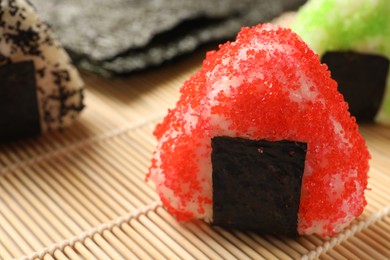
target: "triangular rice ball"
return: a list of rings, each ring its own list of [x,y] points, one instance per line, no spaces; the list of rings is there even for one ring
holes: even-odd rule
[[[0,69],[8,72],[2,74],[4,78],[0,80],[0,89],[15,100],[6,106],[0,99],[0,116],[16,108],[20,111],[14,115],[15,120],[8,122],[3,121],[2,128],[7,126],[16,128],[25,127],[31,124],[35,124],[34,128],[42,132],[52,129],[62,128],[72,123],[83,108],[83,83],[76,69],[72,64],[70,59],[54,35],[50,27],[37,16],[36,11],[29,1],[23,0],[0,1]],[[24,118],[26,113],[34,113],[33,109],[23,107],[32,107],[33,99],[36,99],[37,122],[28,121],[18,122],[18,118]],[[21,79],[26,88],[28,84],[30,89],[23,89],[23,86],[16,86],[23,91],[16,91],[11,85]],[[24,69],[27,73],[20,73],[11,69],[16,66]],[[25,80],[32,75],[32,80]],[[32,72],[26,67],[32,67]],[[23,100],[29,100],[26,105]],[[13,76],[9,79],[11,71]]]
[[[154,133],[158,142],[148,177],[156,183],[157,190],[165,206],[180,220],[202,218],[211,222],[215,220],[215,209],[222,213],[221,208],[230,206],[229,202],[213,205],[217,178],[216,173],[237,179],[217,188],[229,187],[229,195],[247,190],[252,194],[258,194],[256,186],[271,191],[267,198],[261,196],[253,199],[260,201],[258,205],[270,204],[284,187],[289,187],[288,173],[293,176],[298,168],[304,169],[301,188],[292,191],[300,193],[300,199],[296,232],[300,234],[311,234],[330,235],[339,231],[362,213],[365,203],[364,192],[367,186],[367,178],[369,153],[354,118],[350,116],[347,105],[337,90],[337,83],[331,78],[326,66],[321,64],[317,55],[292,31],[267,24],[241,30],[235,42],[223,44],[219,50],[208,53],[201,69],[188,80],[181,89],[181,96],[175,107],[169,111],[162,123],[158,125]],[[262,182],[264,174],[272,175],[276,172],[283,173],[276,175],[272,182],[282,184],[276,190],[269,187],[270,182]],[[256,155],[258,164],[249,170],[255,178],[251,180],[247,178],[248,172],[242,172]],[[281,199],[287,202],[274,206],[287,208],[291,207],[289,195]],[[296,156],[298,152],[304,160],[303,167],[300,160],[282,159]],[[226,165],[225,170],[215,169],[214,162],[221,163]],[[272,156],[273,151],[282,150],[286,147],[286,154]],[[269,208],[261,208],[262,215],[271,214]],[[233,203],[248,203],[235,196]],[[240,209],[257,211],[250,206],[244,205]],[[294,147],[294,142],[303,144]],[[271,158],[263,161],[264,155]],[[285,170],[292,166],[293,171]],[[245,148],[249,151],[246,157]],[[238,156],[232,159],[231,154]],[[231,171],[233,167],[238,171]]]

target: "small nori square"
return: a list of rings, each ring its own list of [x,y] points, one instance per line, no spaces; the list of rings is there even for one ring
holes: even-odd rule
[[[349,110],[352,115],[356,117],[358,121],[372,121],[375,117],[381,105],[383,98],[386,85],[386,81],[389,68],[389,59],[383,56],[371,54],[356,53],[351,51],[343,52],[326,52],[322,58],[322,62],[327,64],[331,73],[332,78],[337,81],[339,90],[344,96],[344,98],[349,105]]]
[[[258,231],[262,233],[292,236],[297,236],[297,219],[300,200],[301,186],[307,147],[305,143],[286,141],[277,141],[273,142],[262,140],[253,140],[220,136],[212,138],[212,146],[213,212],[213,224],[225,227]]]
[[[41,16],[52,26],[63,44],[70,53],[76,65],[85,69],[105,75],[114,74],[121,74],[157,65],[181,55],[192,51],[202,44],[214,41],[221,42],[234,37],[242,26],[249,26],[270,20],[284,12],[296,9],[303,4],[306,0],[205,0],[158,0],[154,1],[122,0],[107,1],[103,0],[57,0],[54,5],[52,1],[42,0],[32,0]]]
[[[34,65],[32,61],[25,61],[27,62],[11,63],[0,66],[0,140],[3,141],[21,137],[38,135],[40,132],[40,124],[36,90],[35,71]]]

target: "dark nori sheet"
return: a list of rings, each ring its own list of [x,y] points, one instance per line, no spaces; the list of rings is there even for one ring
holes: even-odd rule
[[[359,122],[368,121],[372,121],[375,117],[381,105],[386,87],[386,81],[389,68],[389,59],[383,56],[349,51],[340,51],[336,52],[326,52],[322,58],[322,62],[327,64],[331,73],[332,78],[338,82],[338,88],[349,105],[349,110],[352,115],[356,117]]]
[[[122,74],[160,64],[175,57],[192,51],[201,44],[212,41],[222,41],[233,38],[242,26],[248,26],[263,22],[268,21],[286,11],[296,9],[307,0],[216,0],[212,1],[206,0],[193,1],[189,0],[116,0],[109,1],[103,0],[57,0],[53,1],[39,0],[32,0],[41,16],[51,24],[63,44],[70,53],[76,64],[85,69],[104,74]]]
[[[40,125],[35,78],[35,69],[32,61],[24,61],[26,62],[10,63],[0,66],[0,141],[4,141],[21,137],[40,135]]]
[[[297,236],[297,221],[300,198],[301,186],[306,154],[307,145],[304,143],[288,141],[279,141],[273,142],[262,140],[253,140],[220,136],[212,138],[213,219],[213,224],[225,227],[258,231],[262,233],[292,236]]]

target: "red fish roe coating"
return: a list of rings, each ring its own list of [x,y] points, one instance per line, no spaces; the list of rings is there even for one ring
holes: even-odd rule
[[[181,96],[174,109],[170,110],[162,123],[157,126],[153,134],[159,139],[148,177],[155,182],[158,193],[167,209],[181,221],[199,217],[212,222],[211,138],[215,136],[241,137],[256,140],[265,139],[270,141],[287,140],[304,142],[308,144],[298,217],[298,233],[303,234],[316,233],[322,235],[331,235],[340,230],[362,212],[365,205],[364,192],[367,186],[367,178],[369,154],[354,118],[350,116],[347,105],[337,90],[337,84],[331,77],[326,65],[321,64],[317,55],[291,30],[266,24],[250,28],[243,28],[234,42],[221,45],[219,50],[208,52],[201,69],[186,82],[181,89]]]

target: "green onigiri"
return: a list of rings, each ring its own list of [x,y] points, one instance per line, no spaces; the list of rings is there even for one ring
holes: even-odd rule
[[[311,0],[304,5],[299,11],[292,28],[321,58],[327,51],[353,51],[361,53],[375,54],[390,58],[390,0]],[[390,122],[390,79],[388,75],[385,96],[379,113],[376,120]]]

